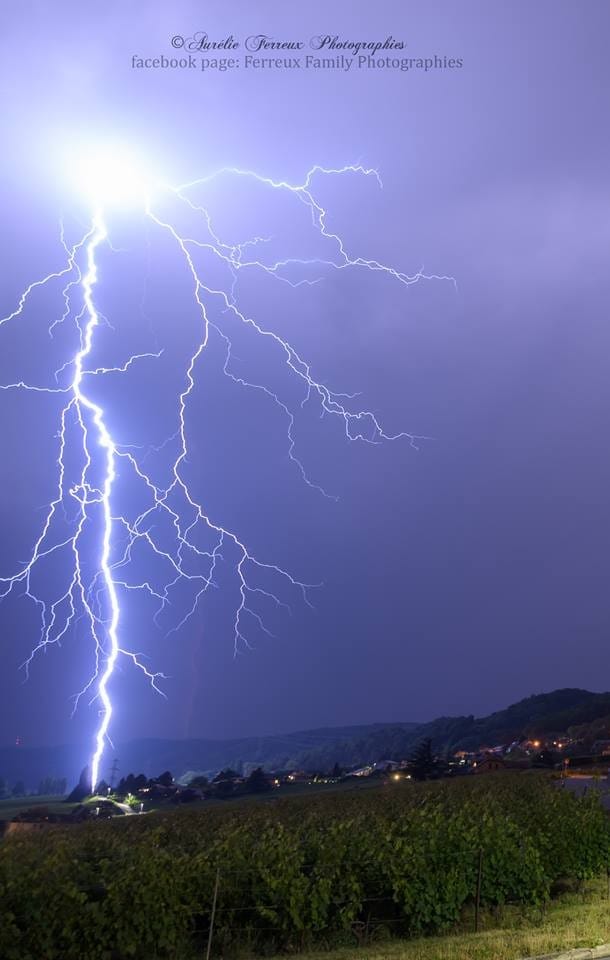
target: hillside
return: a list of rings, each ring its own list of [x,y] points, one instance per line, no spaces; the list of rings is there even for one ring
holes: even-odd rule
[[[598,694],[576,688],[566,688],[548,693],[532,696],[483,718],[476,718],[472,715],[460,717],[443,717],[418,725],[386,725],[364,731],[358,735],[342,738],[304,750],[296,756],[297,766],[310,770],[327,770],[336,762],[346,766],[366,763],[374,760],[403,758],[409,755],[418,741],[426,737],[431,737],[435,748],[440,751],[475,750],[481,747],[507,743],[520,737],[566,732],[569,727],[599,722],[610,713],[610,693]]]
[[[596,693],[574,688],[565,688],[548,693],[531,696],[485,717],[443,717],[421,724],[405,722],[316,729],[282,735],[225,740],[137,740],[118,745],[114,754],[107,754],[108,771],[116,755],[120,775],[133,771],[153,776],[168,768],[178,777],[186,771],[214,772],[223,767],[242,769],[244,764],[262,765],[268,769],[295,768],[310,770],[330,770],[336,762],[346,767],[383,759],[401,759],[407,757],[421,738],[430,737],[437,751],[477,748],[510,742],[520,737],[564,732],[575,727],[585,742],[603,734],[608,727],[610,712],[610,693]],[[11,784],[22,779],[30,789],[35,788],[41,778],[66,776],[70,782],[76,781],[83,763],[85,749],[81,746],[28,749],[14,747],[0,749],[0,776]]]
[[[454,751],[459,749],[476,750],[482,747],[508,743],[523,736],[532,736],[566,732],[571,727],[582,725],[584,730],[596,720],[600,721],[610,715],[610,693],[594,693],[576,688],[565,688],[548,693],[531,696],[483,718],[476,718],[472,715],[460,717],[442,717],[409,729],[392,726],[380,728],[367,735],[351,738],[303,752],[298,758],[299,764],[306,769],[328,769],[336,760],[344,765],[363,764],[375,759],[407,757],[421,738],[430,737],[438,751]]]
[[[332,728],[322,728],[273,736],[220,740],[193,739],[183,740],[142,739],[116,745],[115,751],[108,751],[106,757],[107,770],[102,769],[102,775],[107,776],[115,756],[118,760],[119,776],[135,770],[154,777],[168,768],[178,775],[188,770],[215,772],[222,767],[241,768],[244,763],[252,763],[272,768],[297,767],[302,763],[302,757],[317,750],[333,755],[337,743],[365,742],[378,731],[396,729],[404,733],[416,728],[419,724],[406,722],[393,725],[383,723]],[[22,779],[28,789],[35,789],[44,776],[67,777],[70,783],[77,781],[86,753],[86,748],[82,745],[32,748],[22,747],[0,747],[0,776],[11,785]]]

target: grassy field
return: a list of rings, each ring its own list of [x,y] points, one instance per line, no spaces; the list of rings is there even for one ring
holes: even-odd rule
[[[481,933],[459,932],[443,936],[399,941],[395,940],[353,948],[341,948],[328,952],[313,952],[299,955],[301,960],[514,960],[534,957],[576,948],[597,946],[610,941],[610,904],[606,880],[587,882],[581,892],[564,894],[551,902],[544,911],[505,906],[500,913],[483,913],[481,920]],[[472,917],[465,917],[461,928],[473,927]]]
[[[400,783],[389,782],[385,785],[379,778],[353,778],[335,783],[300,782],[292,784],[284,784],[267,792],[255,794],[238,794],[221,798],[212,798],[195,801],[180,805],[175,805],[170,801],[144,801],[144,812],[163,811],[175,809],[190,810],[239,807],[250,804],[271,803],[286,799],[316,797],[327,794],[342,794],[367,793],[385,790],[395,791],[412,789],[412,783],[403,779]]]
[[[349,794],[358,791],[380,790],[383,786],[378,779],[340,782],[334,784],[312,783],[304,783],[286,784],[267,793],[234,796],[221,799],[207,799],[178,806],[168,801],[144,802],[144,812],[171,811],[240,807],[251,803],[272,802],[285,798],[312,797],[320,794],[340,792]],[[17,815],[28,809],[44,806],[52,813],[66,815],[78,804],[67,804],[61,796],[26,796],[0,799],[0,821],[10,821]],[[396,790],[400,785],[391,785],[390,789]],[[404,780],[400,786],[408,788]]]
[[[43,806],[47,807],[50,812],[57,813],[66,814],[70,812],[74,805],[66,804],[61,796],[29,796],[17,798],[13,797],[0,800],[0,820],[11,820],[18,814],[28,809]]]

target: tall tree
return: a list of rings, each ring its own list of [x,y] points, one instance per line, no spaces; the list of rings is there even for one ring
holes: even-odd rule
[[[437,774],[439,766],[438,761],[433,752],[431,738],[425,738],[418,744],[409,760],[409,770],[413,778],[417,780],[426,780],[432,778]]]
[[[195,776],[189,781],[188,786],[192,788],[202,788],[207,786],[209,782],[208,779],[205,775],[200,774]]]
[[[236,772],[230,768],[223,770],[214,778],[213,783],[217,796],[227,797],[235,792],[235,781],[239,776]]]
[[[253,793],[260,793],[268,791],[271,789],[271,785],[267,776],[261,767],[253,769],[246,781],[246,791]]]
[[[85,766],[81,772],[78,783],[73,789],[65,801],[70,803],[80,802],[90,795],[91,789],[89,770],[88,766]]]
[[[218,773],[213,782],[231,781],[239,778],[239,774],[231,768],[226,769],[222,770]]]

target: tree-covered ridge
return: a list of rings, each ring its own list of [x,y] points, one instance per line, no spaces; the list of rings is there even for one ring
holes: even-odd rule
[[[522,737],[538,737],[556,733],[574,735],[588,748],[596,739],[610,738],[610,693],[595,693],[575,688],[566,688],[526,698],[486,717],[441,717],[425,723],[406,722],[317,729],[286,734],[228,740],[138,740],[117,746],[120,776],[136,769],[154,777],[160,769],[171,769],[178,778],[187,771],[199,771],[212,776],[220,769],[230,767],[240,771],[261,765],[267,770],[296,769],[328,772],[337,763],[346,768],[386,759],[400,760],[408,758],[423,739],[430,738],[436,752],[453,752],[460,749],[473,750],[509,743]],[[0,774],[11,784],[21,781],[34,791],[41,778],[51,773],[75,783],[82,765],[82,750],[78,748],[32,749],[11,747],[0,749]]]
[[[608,725],[603,723],[610,714],[610,693],[594,693],[576,688],[565,688],[551,692],[531,696],[482,718],[476,718],[472,715],[460,717],[442,717],[408,729],[398,726],[389,726],[378,728],[370,733],[304,752],[297,757],[299,765],[306,769],[326,769],[336,761],[344,765],[364,764],[372,760],[406,758],[423,738],[430,738],[436,751],[478,750],[482,748],[508,744],[523,737],[527,738],[552,734],[564,734],[576,727],[584,734],[589,724],[596,725],[601,735]]]

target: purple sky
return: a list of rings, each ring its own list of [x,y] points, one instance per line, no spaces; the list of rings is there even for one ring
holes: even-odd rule
[[[177,184],[229,164],[299,183],[313,164],[335,167],[357,162],[378,168],[384,187],[357,177],[320,182],[319,194],[351,252],[406,270],[452,275],[458,282],[404,285],[359,270],[331,273],[318,286],[293,289],[249,279],[240,292],[248,309],[294,343],[317,373],[337,390],[356,392],[393,432],[403,429],[433,438],[414,451],[404,441],[376,447],[346,443],[338,425],[306,415],[297,432],[297,451],[312,475],[340,500],[326,500],[302,484],[286,457],[285,433],[278,417],[221,377],[212,356],[193,399],[191,479],[208,505],[263,555],[323,589],[315,592],[315,614],[295,602],[292,617],[273,619],[274,640],[258,634],[252,649],[233,659],[228,594],[218,590],[193,621],[166,641],[134,607],[125,627],[169,677],[164,702],[126,668],[117,679],[116,738],[146,735],[223,737],[337,724],[488,712],[520,697],[563,685],[608,689],[610,446],[607,442],[610,152],[607,40],[610,12],[606,2],[440,2],[232,3],[112,3],[102,5],[21,3],[8,12],[3,56],[4,114],[1,315],[9,314],[26,283],[58,267],[58,217],[73,215],[75,200],[56,158],[62,141],[123,139]],[[106,257],[112,281],[100,294],[105,312],[131,351],[146,324],[175,361],[160,377],[130,380],[112,406],[113,423],[158,441],[170,431],[173,380],[188,342],[189,305],[180,289],[180,271],[162,243],[152,240],[149,263],[143,223],[117,218],[117,244],[129,252]],[[408,55],[462,57],[463,69],[423,73],[413,70],[173,72],[131,70],[131,56],[173,56],[169,39],[201,30],[217,38],[262,33],[300,41],[323,32],[355,39],[404,38]],[[35,744],[87,740],[95,714],[86,708],[71,722],[69,697],[81,685],[87,657],[79,631],[35,663],[27,686],[17,669],[34,637],[35,618],[22,601],[1,606],[0,738]],[[56,425],[39,402],[0,394],[7,453],[0,458],[1,576],[27,555],[52,478],[45,469]],[[207,196],[218,222],[236,239],[270,230],[290,249],[302,249],[300,210],[226,185]],[[41,298],[30,307],[25,324],[0,329],[0,379],[45,370],[44,327],[52,301]],[[138,314],[139,299],[146,288],[147,310]]]

